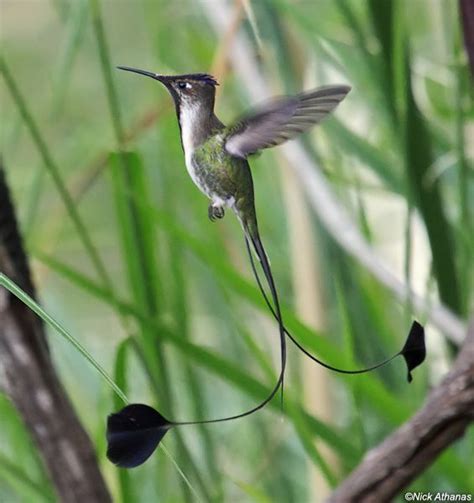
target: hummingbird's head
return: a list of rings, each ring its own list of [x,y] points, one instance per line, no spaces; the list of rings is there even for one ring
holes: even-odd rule
[[[204,105],[213,110],[215,94],[215,88],[218,84],[215,78],[208,74],[201,73],[170,76],[166,76],[146,71],[128,67],[120,66],[118,68],[119,69],[136,73],[150,77],[160,82],[167,88],[174,100],[177,110],[187,106]]]

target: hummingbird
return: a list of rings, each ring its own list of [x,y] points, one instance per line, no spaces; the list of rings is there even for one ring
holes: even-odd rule
[[[260,236],[256,214],[254,187],[248,158],[267,148],[279,145],[305,132],[331,114],[352,88],[346,85],[330,85],[291,96],[276,97],[248,112],[229,126],[225,126],[217,117],[214,110],[217,79],[206,73],[198,73],[169,76],[120,65],[118,69],[148,77],[161,83],[169,92],[174,102],[186,168],[193,182],[209,200],[207,213],[210,220],[215,221],[224,218],[227,208],[234,213],[241,225],[253,273],[259,288],[270,311],[278,323],[281,361],[279,376],[272,390],[264,400],[248,411],[224,418],[185,422],[168,421],[156,410],[144,404],[132,404],[109,416],[107,426],[108,458],[119,466],[130,468],[143,463],[155,449],[168,429],[174,426],[223,422],[245,417],[264,407],[283,386],[286,363],[286,336],[307,356],[327,368],[340,373],[357,374],[373,370],[387,363],[400,355],[404,356],[408,369],[408,378],[411,382],[411,371],[425,359],[424,328],[414,321],[403,349],[382,362],[367,368],[354,370],[339,369],[320,360],[303,347],[284,325],[277,291],[268,258]],[[272,304],[260,279],[253,257],[254,252],[262,268],[271,296]]]

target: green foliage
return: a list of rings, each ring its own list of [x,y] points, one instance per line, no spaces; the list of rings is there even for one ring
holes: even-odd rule
[[[276,377],[278,332],[249,273],[241,229],[232,214],[214,225],[207,220],[207,203],[186,174],[173,107],[164,90],[156,82],[114,72],[118,63],[168,73],[212,71],[212,64],[221,60],[228,43],[213,37],[205,14],[211,4],[181,0],[177,3],[159,2],[60,1],[3,6],[5,17],[0,68],[6,86],[0,89],[2,109],[1,147],[41,298],[41,307],[2,275],[2,282],[53,328],[49,337],[57,367],[80,416],[96,444],[101,465],[115,501],[314,501],[310,467],[319,471],[329,487],[336,486],[370,449],[413,413],[452,360],[442,336],[427,321],[429,359],[408,386],[401,361],[366,376],[339,376],[327,382],[333,403],[327,420],[312,410],[307,400],[313,389],[298,355],[291,350],[283,411],[276,400],[260,414],[227,425],[187,427],[170,433],[162,447],[141,469],[118,472],[104,457],[104,417],[128,399],[158,406],[165,416],[179,420],[219,417],[246,409],[266,396]],[[278,0],[250,2],[239,29],[249,37],[262,69],[274,86],[268,94],[339,82],[351,83],[353,90],[334,116],[303,140],[362,231],[396,271],[428,299],[440,300],[463,318],[473,304],[474,263],[472,144],[466,140],[474,115],[468,70],[463,55],[455,2],[437,2],[442,16],[436,16],[431,0],[300,2]],[[400,349],[413,316],[410,305],[403,306],[329,237],[314,216],[308,230],[316,235],[319,278],[312,278],[323,299],[324,322],[317,331],[309,326],[299,309],[294,248],[315,246],[312,241],[291,246],[292,217],[285,199],[285,176],[280,177],[276,149],[252,160],[260,227],[280,293],[285,324],[306,348],[331,364],[346,367],[368,365]],[[0,395],[0,501],[50,501],[53,493],[28,434],[5,395]],[[412,487],[418,490],[473,491],[474,442],[462,441],[443,454]],[[217,113],[228,121],[248,107],[236,76],[221,66]]]

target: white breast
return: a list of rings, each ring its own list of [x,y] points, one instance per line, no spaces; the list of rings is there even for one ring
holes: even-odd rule
[[[197,177],[195,171],[192,161],[192,157],[196,146],[193,140],[194,137],[193,132],[193,125],[197,123],[197,115],[199,112],[198,106],[183,102],[181,106],[180,113],[180,118],[182,141],[185,157],[185,162],[188,173],[196,185],[202,190]]]

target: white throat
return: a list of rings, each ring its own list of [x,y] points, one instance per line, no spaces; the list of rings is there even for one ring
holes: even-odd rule
[[[198,104],[189,103],[183,102],[180,107],[180,119],[182,142],[185,158],[186,167],[189,174],[195,183],[199,186],[192,161],[192,157],[195,149],[198,145],[195,144],[195,139],[196,137],[194,128],[199,124],[198,114],[200,112]]]
[[[183,148],[186,156],[188,151],[192,152],[196,147],[194,140],[195,136],[194,134],[194,129],[199,123],[198,115],[200,111],[200,106],[197,104],[182,102],[180,109],[180,121],[182,138]]]

